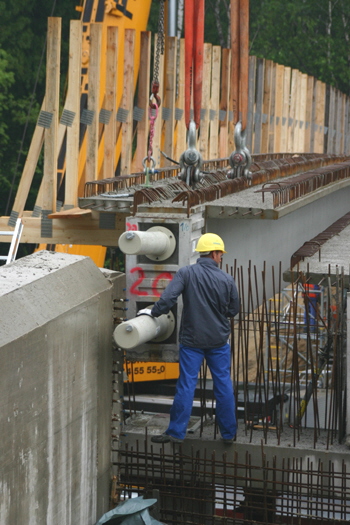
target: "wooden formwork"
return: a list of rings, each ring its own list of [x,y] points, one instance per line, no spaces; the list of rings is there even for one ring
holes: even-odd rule
[[[47,216],[58,211],[57,200],[66,209],[75,208],[86,182],[143,171],[143,161],[148,154],[150,85],[153,74],[151,66],[152,46],[156,49],[156,39],[148,32],[137,33],[135,29],[122,29],[101,23],[90,23],[89,38],[84,37],[81,21],[71,21],[67,96],[62,109],[59,104],[60,46],[61,21],[57,18],[49,18],[48,26],[46,93],[38,119],[9,222],[11,226],[23,213],[41,151],[44,150],[44,173],[32,216]],[[350,153],[349,128],[350,123],[349,98],[335,89],[299,71],[264,59],[251,56],[249,62],[247,132],[247,145],[253,154],[283,152]],[[205,160],[228,157],[235,148],[233,137],[234,125],[230,88],[232,72],[231,51],[205,43],[201,124],[199,128],[197,147]],[[165,40],[165,53],[160,57],[159,72],[161,105],[156,120],[152,148],[156,168],[172,165],[160,152],[177,161],[186,147],[186,129],[184,119],[184,42],[168,36]]]

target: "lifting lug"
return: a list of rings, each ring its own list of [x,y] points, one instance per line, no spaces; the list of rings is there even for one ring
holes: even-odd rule
[[[188,136],[188,149],[183,152],[179,159],[179,163],[181,170],[179,174],[179,178],[183,181],[189,186],[194,187],[196,183],[200,181],[204,176],[201,170],[203,163],[203,159],[200,153],[196,148],[196,123],[192,120],[189,125]]]
[[[246,135],[245,131],[246,130],[242,131],[242,125],[240,121],[235,126],[234,134],[234,138],[236,149],[229,157],[229,163],[231,167],[228,173],[228,178],[233,179],[238,177],[245,176],[251,181],[251,173],[249,170],[252,162],[251,155],[249,150],[246,146]]]

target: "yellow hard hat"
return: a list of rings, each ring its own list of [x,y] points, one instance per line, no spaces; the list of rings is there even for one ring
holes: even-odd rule
[[[206,233],[199,238],[195,251],[200,252],[222,251],[222,252],[226,253],[224,243],[222,239],[218,235],[211,233]]]

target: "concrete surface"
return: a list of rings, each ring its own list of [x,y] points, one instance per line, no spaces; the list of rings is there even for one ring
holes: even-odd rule
[[[0,422],[1,433],[0,450],[0,525],[26,524],[31,525],[92,525],[109,507],[110,468],[110,435],[112,396],[112,333],[113,329],[112,298],[113,283],[109,275],[105,276],[90,258],[65,254],[42,251],[0,268],[0,307],[1,317],[0,340],[0,397],[1,401]]]
[[[219,200],[225,202],[225,212],[221,216],[214,217],[210,211],[213,206],[217,206],[218,201],[207,204],[206,219],[206,231],[217,233],[223,238],[227,253],[223,258],[223,265],[234,266],[235,259],[238,267],[242,266],[245,273],[250,261],[252,266],[256,266],[258,272],[262,272],[265,261],[269,270],[273,265],[277,273],[281,262],[282,271],[287,270],[290,266],[291,257],[296,250],[307,241],[321,232],[349,211],[350,193],[350,186],[331,193],[325,193],[321,199],[309,202],[307,198],[298,200],[298,208],[290,208],[290,213],[282,215],[278,220],[263,220],[257,216],[253,219],[249,220],[238,215],[227,216],[227,211],[240,202],[244,192],[240,193],[238,197],[234,194]],[[271,281],[270,269],[266,277],[267,296],[271,297],[273,293]],[[231,208],[227,208],[230,204]]]

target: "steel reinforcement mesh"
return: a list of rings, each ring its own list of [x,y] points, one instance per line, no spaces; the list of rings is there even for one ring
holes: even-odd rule
[[[253,459],[249,453],[242,459],[235,453],[230,456],[226,452],[220,456],[214,452],[208,455],[205,448],[200,451],[192,451],[191,455],[183,454],[181,446],[173,445],[173,453],[154,453],[151,443],[145,443],[145,448],[131,447],[120,452],[120,461],[116,464],[120,473],[120,481],[114,495],[117,500],[144,495],[145,498],[156,497],[158,501],[152,515],[165,524],[177,525],[184,524],[287,524],[329,524],[350,522],[350,466],[344,461],[339,469],[330,461],[314,464],[310,458],[277,460],[275,456],[271,462],[266,460],[263,449],[259,461]]]

